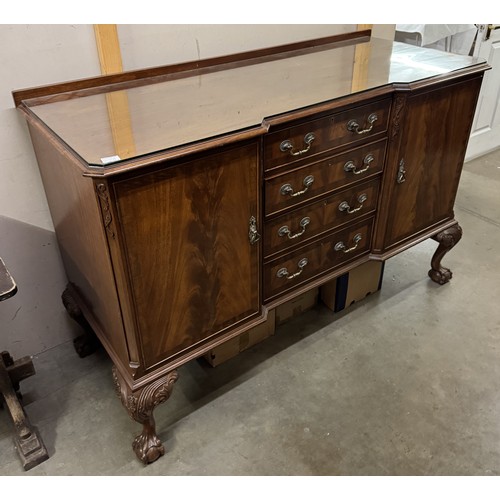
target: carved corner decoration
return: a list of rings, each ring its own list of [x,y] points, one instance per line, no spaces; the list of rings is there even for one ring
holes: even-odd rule
[[[431,263],[431,269],[428,273],[429,277],[435,282],[442,285],[450,281],[452,277],[452,273],[450,269],[441,266],[441,261],[445,254],[459,242],[462,237],[462,229],[458,223],[439,233],[432,238],[439,243],[439,245],[432,258]]]
[[[406,103],[406,99],[407,99],[406,95],[398,95],[395,100],[392,123],[391,141],[393,141],[398,137],[401,127],[401,123],[403,115],[403,111]]]
[[[110,207],[109,197],[106,184],[104,183],[100,183],[96,185],[96,191],[100,200],[100,204],[102,212],[104,225],[108,233],[114,240],[115,234],[113,230],[112,225],[113,220],[111,212]]]
[[[164,455],[165,451],[164,447],[156,433],[156,427],[153,415],[154,409],[160,404],[168,400],[172,392],[174,383],[178,380],[178,374],[176,370],[170,372],[141,389],[135,393],[130,392],[127,386],[122,380],[115,366],[113,366],[113,377],[117,394],[132,419],[144,425],[142,433],[135,438],[133,442],[133,449],[139,459],[145,464],[152,463],[160,457]]]

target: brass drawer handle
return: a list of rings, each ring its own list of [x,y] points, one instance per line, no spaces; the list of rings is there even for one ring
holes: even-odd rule
[[[305,233],[307,225],[311,222],[309,217],[304,217],[300,222],[299,224],[302,229],[298,232],[294,234],[291,232],[287,225],[281,227],[278,231],[278,235],[281,237],[287,235],[289,239],[294,239],[298,237],[299,237]]]
[[[339,242],[335,245],[334,250],[337,251],[341,251],[344,253],[348,253],[356,249],[357,248],[359,243],[362,239],[362,237],[360,233],[359,233],[354,236],[353,241],[355,245],[349,248],[346,248],[346,246],[343,242]]]
[[[300,275],[303,271],[305,267],[308,263],[308,259],[307,258],[303,258],[298,262],[298,266],[299,270],[293,274],[291,276],[286,268],[280,268],[277,272],[276,276],[279,278],[287,277],[285,278],[289,280],[293,279]]]
[[[299,196],[307,192],[309,188],[310,188],[314,181],[314,176],[310,175],[309,175],[304,178],[303,183],[303,185],[306,187],[302,190],[294,193],[291,184],[288,183],[283,185],[280,189],[280,193],[285,196],[289,195],[293,197]]]
[[[375,123],[378,119],[377,113],[372,113],[368,116],[367,121],[368,127],[360,130],[360,126],[355,119],[350,120],[347,125],[347,129],[350,131],[360,135],[368,133],[373,129]]]
[[[251,216],[249,222],[249,240],[251,245],[253,245],[260,240],[260,235],[257,230],[257,225],[255,216]]]
[[[371,154],[367,154],[363,160],[363,164],[362,168],[358,170],[358,169],[352,160],[348,161],[344,166],[344,171],[354,173],[352,174],[358,175],[365,172],[370,168],[370,164],[374,161],[375,157]]]
[[[310,149],[314,140],[315,140],[315,135],[312,133],[307,133],[304,137],[304,143],[306,144],[306,148],[302,150],[293,151],[294,146],[290,140],[283,141],[280,145],[280,150],[283,152],[289,152],[291,156],[296,156],[301,155],[308,152]]]
[[[356,208],[352,209],[351,208],[348,203],[348,202],[344,201],[339,204],[339,210],[341,211],[345,211],[349,214],[351,214],[357,212],[363,208],[363,205],[366,200],[367,202],[367,196],[366,194],[362,194],[358,197],[358,201],[361,205]]]

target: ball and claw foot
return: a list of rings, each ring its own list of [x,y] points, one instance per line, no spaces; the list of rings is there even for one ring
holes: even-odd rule
[[[134,439],[132,447],[138,458],[146,465],[155,461],[165,454],[165,449],[159,438],[155,433],[143,432]]]
[[[431,268],[428,273],[429,277],[435,282],[441,285],[448,283],[452,277],[452,273],[450,269],[441,266],[441,261],[448,251],[450,251],[460,240],[462,236],[462,229],[458,223],[454,225],[434,236],[433,239],[439,243],[439,245],[434,254],[431,261]]]
[[[116,391],[119,398],[132,419],[143,425],[142,433],[134,439],[132,447],[138,458],[146,465],[153,462],[165,454],[165,449],[157,435],[153,412],[156,407],[167,400],[170,396],[172,392],[174,384],[178,378],[178,374],[176,370],[170,372],[147,385],[135,391],[131,391],[115,367],[113,367],[113,375]]]
[[[79,357],[82,358],[86,357],[96,352],[100,345],[99,341],[93,332],[90,334],[86,332],[73,340],[73,344],[76,351]]]
[[[429,277],[435,282],[441,285],[445,284],[451,280],[452,278],[452,272],[447,268],[442,267],[438,270],[431,269],[428,273]]]

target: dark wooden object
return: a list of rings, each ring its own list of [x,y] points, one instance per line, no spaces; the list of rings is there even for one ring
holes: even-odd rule
[[[86,332],[94,332],[112,359],[115,384],[126,411],[144,427],[132,446],[139,459],[147,464],[165,453],[154,424],[153,409],[170,397],[179,366],[263,322],[270,309],[371,259],[385,260],[426,239],[435,238],[440,244],[432,260],[431,278],[442,285],[452,276],[440,263],[462,234],[454,217],[453,207],[476,103],[486,64],[473,59],[369,38],[364,33],[290,45],[208,60],[15,92],[15,102],[26,115],[70,285],[63,295],[64,306]],[[114,152],[102,94],[119,90],[129,93],[136,155],[108,165],[101,160]],[[366,80],[353,82],[353,67],[345,63],[355,56],[355,48],[369,43]]]
[[[21,381],[35,374],[34,366],[30,356],[21,358],[15,361],[7,351],[2,351],[0,355],[0,391],[14,425],[14,439],[23,467],[27,471],[49,458],[47,451],[38,432],[31,424],[20,402],[21,396],[18,388]],[[0,302],[15,295],[17,289],[15,283],[1,259],[0,260]]]
[[[78,323],[83,330],[83,333],[73,340],[75,349],[78,355],[83,358],[92,354],[99,348],[100,343],[92,328],[83,314],[72,293],[70,284],[69,284],[62,294],[61,298],[64,306],[68,314],[74,321]]]

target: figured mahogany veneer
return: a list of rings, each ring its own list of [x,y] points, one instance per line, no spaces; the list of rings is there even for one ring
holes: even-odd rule
[[[266,320],[268,310],[371,259],[384,260],[429,237],[440,243],[432,260],[430,278],[441,285],[451,279],[451,271],[440,264],[443,257],[461,238],[461,230],[454,218],[453,206],[482,77],[487,65],[477,59],[368,38],[365,32],[177,65],[14,92],[15,102],[26,115],[69,283],[62,300],[69,313],[88,331],[93,330],[113,360],[116,389],[129,415],[144,426],[132,445],[139,459],[148,464],[166,452],[154,428],[153,408],[170,398],[181,365]],[[127,98],[132,134],[122,156],[117,158],[105,98],[118,90]],[[355,58],[356,48],[366,48],[367,59]],[[81,355],[90,352],[78,341]]]

